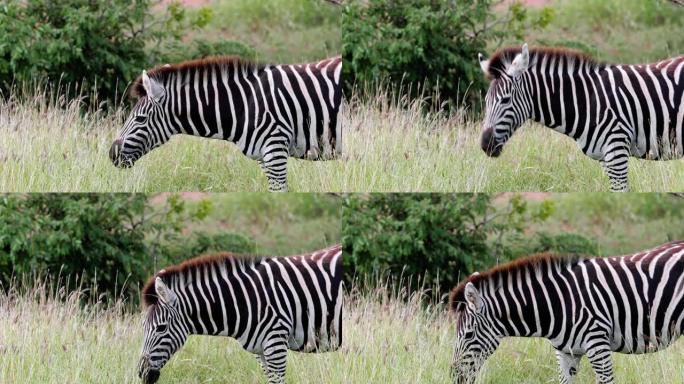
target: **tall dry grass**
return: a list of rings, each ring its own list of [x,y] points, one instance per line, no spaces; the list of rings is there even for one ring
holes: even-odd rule
[[[136,366],[142,335],[142,314],[119,301],[109,305],[92,301],[85,307],[81,301],[83,290],[68,294],[41,284],[28,291],[0,294],[0,378],[2,383],[137,383]],[[450,383],[450,366],[454,328],[449,316],[442,306],[428,306],[421,294],[406,295],[394,293],[382,286],[371,292],[362,294],[353,289],[346,299],[344,311],[344,345],[338,352],[315,354],[289,353],[286,383]],[[210,382],[263,383],[265,379],[253,357],[232,340],[213,336],[191,336],[186,344],[162,370],[160,382],[204,383]],[[477,379],[478,383],[548,383],[557,381],[557,367],[553,350],[548,342],[542,339],[508,338],[486,364]],[[642,355],[613,355],[617,383],[668,383],[683,382],[684,378],[681,362],[684,357],[684,346],[680,340],[666,351]],[[583,359],[576,383],[594,383],[595,379],[587,360]]]
[[[571,192],[608,191],[609,183],[598,162],[585,156],[573,140],[538,124],[528,123],[519,129],[505,147],[501,156],[495,159],[487,157],[480,147],[481,122],[473,120],[460,112],[449,113],[443,110],[425,113],[422,99],[405,100],[393,98],[385,91],[380,90],[370,101],[353,97],[341,111],[345,129],[345,169],[343,187],[346,191],[400,192],[405,191],[446,192],[474,192],[534,191]],[[630,158],[629,171],[631,191],[684,191],[684,159],[669,161],[648,161]]]
[[[244,156],[231,142],[180,135],[172,138],[170,142],[146,155],[131,169],[118,169],[109,161],[108,153],[112,140],[123,125],[127,112],[122,106],[109,111],[99,110],[84,112],[79,99],[51,98],[44,89],[27,93],[33,96],[20,99],[15,96],[0,102],[0,190],[4,192],[148,192],[171,191],[267,191],[266,177],[256,162]],[[340,190],[339,179],[344,168],[340,161],[309,161],[290,159],[288,167],[289,190],[307,192]]]

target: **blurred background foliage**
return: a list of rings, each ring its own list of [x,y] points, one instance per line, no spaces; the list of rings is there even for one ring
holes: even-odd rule
[[[341,200],[333,196],[310,194],[276,196],[237,193],[231,194],[152,195],[134,194],[13,194],[0,197],[0,285],[6,290],[12,285],[33,283],[45,279],[71,290],[78,286],[90,289],[92,294],[113,298],[121,296],[136,304],[138,288],[158,270],[202,254],[224,251],[245,254],[259,254],[280,256],[317,250],[339,242],[340,230]]]
[[[432,291],[434,299],[443,299],[443,295],[468,275],[523,256],[544,252],[598,256],[609,256],[634,252],[676,239],[684,239],[684,199],[666,194],[634,194],[620,195],[594,194],[377,194],[348,196],[344,204],[342,239],[345,255],[345,270],[348,281],[355,281],[360,289],[371,288],[389,281],[393,287],[405,289],[408,293],[424,288]]]
[[[342,51],[345,61],[344,72],[345,90],[348,96],[353,88],[359,97],[372,96],[380,84],[381,89],[390,88],[397,96],[424,97],[431,107],[452,106],[480,110],[481,98],[487,84],[477,61],[477,53],[490,54],[500,46],[522,44],[559,46],[582,50],[602,60],[629,63],[647,62],[679,55],[684,51],[684,7],[679,7],[666,0],[559,0],[535,1],[536,6],[528,6],[526,1],[475,0],[349,0],[343,11]]]
[[[121,100],[126,88],[144,69],[163,64],[218,55],[238,55],[252,60],[280,62],[301,62],[339,54],[339,8],[322,0],[241,0],[195,1],[195,6],[187,7],[176,1],[144,0],[66,0],[62,1],[42,0],[13,1],[1,0],[0,5],[0,93],[6,97],[25,87],[48,86],[53,91],[73,97],[82,97],[90,105]]]

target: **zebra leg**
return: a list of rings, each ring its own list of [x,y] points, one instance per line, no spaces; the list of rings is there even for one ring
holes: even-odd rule
[[[587,356],[597,377],[597,383],[604,384],[610,384],[614,383],[614,378],[611,357],[611,352],[608,343],[601,343],[593,346],[587,351]]]
[[[570,354],[557,350],[556,355],[558,360],[560,371],[560,384],[572,384],[575,375],[577,374],[579,365],[581,359],[581,355],[574,355]]]
[[[622,143],[623,142],[617,143],[612,142],[607,144],[606,152],[600,162],[604,170],[610,181],[610,192],[629,192],[628,179],[628,168],[629,148]]]
[[[289,147],[282,141],[282,137],[277,137],[276,140],[270,140],[270,138],[266,144],[263,159],[260,163],[262,169],[267,176],[270,192],[288,192],[287,177],[287,163],[289,154],[287,148]]]
[[[286,339],[280,335],[277,335],[273,337],[268,337],[264,343],[264,349],[262,357],[262,365],[264,368],[269,380],[269,384],[280,384],[284,383],[286,369],[287,345]]]
[[[269,372],[263,354],[260,354],[258,353],[254,355],[258,363],[267,377],[269,376]]]

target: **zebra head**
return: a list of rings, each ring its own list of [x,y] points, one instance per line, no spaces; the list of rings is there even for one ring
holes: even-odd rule
[[[161,369],[170,358],[184,343],[189,333],[188,327],[185,323],[179,310],[178,297],[171,289],[167,287],[159,276],[155,280],[155,289],[158,299],[157,303],[150,306],[144,322],[144,339],[138,369],[138,374],[145,384],[153,384],[158,380]]]
[[[141,78],[142,87],[144,91],[126,120],[124,126],[111,146],[109,154],[111,159],[115,166],[123,168],[132,167],[137,160],[145,154],[168,141],[172,133],[166,122],[164,104],[166,100],[166,91],[163,84],[143,71]]]
[[[486,111],[481,142],[481,147],[489,157],[499,157],[504,145],[516,129],[531,117],[531,103],[528,101],[526,83],[523,76],[527,71],[529,64],[529,53],[527,44],[524,44],[521,51],[505,69],[491,68],[489,60],[485,60],[480,53],[479,57],[480,65],[483,71],[492,79],[485,98],[486,106]]]
[[[481,295],[473,283],[467,282],[464,291],[465,302],[458,303],[458,307],[455,311],[457,328],[452,367],[452,374],[457,384],[474,382],[478,372],[486,360],[497,348],[502,338],[498,333],[491,318],[489,310]]]

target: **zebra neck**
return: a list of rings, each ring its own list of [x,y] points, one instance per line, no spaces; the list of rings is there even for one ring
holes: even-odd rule
[[[592,117],[596,117],[598,107],[596,93],[600,84],[600,78],[603,68],[593,63],[561,56],[542,56],[537,59],[530,72],[526,85],[531,92],[531,118],[535,121],[578,140],[587,135],[591,125]]]

